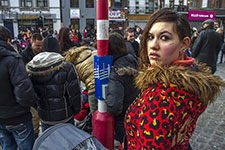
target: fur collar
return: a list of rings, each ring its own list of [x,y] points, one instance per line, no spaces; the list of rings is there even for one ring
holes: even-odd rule
[[[43,75],[51,73],[57,70],[59,70],[65,66],[66,64],[64,57],[63,58],[60,54],[53,52],[42,52],[37,55],[26,65],[26,69],[29,75]]]
[[[207,104],[214,101],[219,93],[221,92],[219,87],[221,86],[225,87],[225,83],[219,76],[213,75],[210,72],[210,68],[203,64],[194,63],[194,64],[198,69],[200,71],[196,71],[192,69],[182,66],[173,65],[171,66],[157,66],[151,67],[147,69],[144,71],[139,72],[139,73],[135,80],[136,85],[139,89],[143,90],[154,84],[159,82],[164,83],[168,85],[168,83],[172,83],[185,90],[193,93],[205,104]]]

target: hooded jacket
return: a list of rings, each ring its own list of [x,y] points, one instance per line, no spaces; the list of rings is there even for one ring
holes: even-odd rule
[[[140,92],[138,88],[135,87],[134,80],[138,72],[137,71],[137,65],[138,63],[136,57],[130,54],[126,54],[124,55],[117,57],[119,58],[114,59],[111,71],[109,77],[108,90],[107,95],[105,101],[107,105],[107,112],[112,115],[115,116],[115,138],[121,142],[122,144],[124,135],[125,135],[124,122],[125,113],[130,104],[134,101],[139,92]]]
[[[160,149],[167,150],[174,149],[185,150],[194,131],[196,124],[198,118],[201,114],[206,109],[207,105],[215,100],[217,95],[220,93],[220,86],[225,86],[225,83],[218,76],[210,74],[210,68],[196,63],[191,68],[177,65],[167,66],[162,67],[158,66],[147,68],[136,77],[136,84],[142,91],[134,102],[129,107],[126,114],[125,121],[128,149]]]
[[[30,106],[34,105],[37,100],[37,97],[35,93],[31,82],[28,76],[22,59],[20,55],[16,53],[14,49],[6,42],[0,40],[0,82],[1,80],[0,89],[0,124],[3,125],[17,125],[31,120]]]
[[[94,71],[94,56],[97,55],[97,50],[94,50],[89,47],[85,46],[83,46],[76,48],[72,48],[67,52],[65,57],[66,61],[71,62],[75,67],[78,73],[80,80],[85,83],[85,85],[88,91],[88,93],[92,93],[95,92],[95,88]]]
[[[74,67],[71,63],[65,61],[65,60],[60,54],[53,52],[42,52],[35,56],[27,65],[27,71],[37,93],[40,99],[38,102],[38,113],[42,121],[47,122],[57,122],[71,118],[74,115],[79,113],[81,109],[81,103],[80,90],[78,78],[76,71]]]
[[[138,72],[137,71],[137,64],[138,64],[137,60],[134,56],[130,54],[126,54],[126,55],[121,56],[114,60],[113,63],[109,78],[108,91],[107,96],[105,100],[107,105],[107,112],[112,115],[117,117],[115,119],[123,121],[124,119],[125,114],[126,110],[136,97],[140,91],[135,87],[134,80]]]

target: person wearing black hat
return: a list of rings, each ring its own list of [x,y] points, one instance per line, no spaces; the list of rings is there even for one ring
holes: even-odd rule
[[[221,40],[219,39],[221,38],[219,34],[214,30],[214,21],[209,19],[207,20],[205,20],[202,24],[203,29],[200,33],[195,41],[191,50],[192,52],[193,57],[198,61],[202,63],[206,63],[206,65],[211,67],[212,71],[212,74],[215,73],[216,69],[216,62],[217,58],[220,48],[221,44],[220,43]]]

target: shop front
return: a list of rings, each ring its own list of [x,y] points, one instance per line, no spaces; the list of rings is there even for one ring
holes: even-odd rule
[[[18,14],[18,30],[21,31],[25,31],[35,29],[41,27],[45,28],[43,29],[53,30],[53,24],[56,20],[56,16],[55,14],[51,14],[47,13],[38,14],[32,13],[34,14],[29,14],[21,13],[23,14]],[[42,18],[40,21],[39,18]],[[40,22],[41,20],[41,24]]]
[[[208,19],[215,20],[215,12],[213,11],[203,11],[193,10],[189,10],[188,13],[188,19],[190,23],[191,27],[195,27],[199,29],[201,28],[201,25],[203,21]]]
[[[144,29],[147,22],[149,18],[149,14],[129,14],[128,17],[129,22],[129,26],[134,27],[134,26],[138,26],[142,29]]]
[[[124,10],[111,10],[110,8],[109,13],[109,23],[110,29],[115,29],[121,27],[122,27],[123,31],[126,27],[126,11]]]

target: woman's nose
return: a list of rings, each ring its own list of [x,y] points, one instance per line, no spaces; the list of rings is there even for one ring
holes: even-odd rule
[[[155,38],[149,41],[149,46],[151,49],[158,50],[159,48],[159,40],[158,42],[157,38]]]

